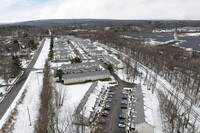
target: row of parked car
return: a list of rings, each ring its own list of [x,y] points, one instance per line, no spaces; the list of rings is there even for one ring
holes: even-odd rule
[[[110,104],[112,103],[112,99],[115,93],[114,90],[115,92],[115,88],[110,88],[107,96],[107,99],[106,99],[104,108],[101,114],[102,117],[101,118],[99,122],[99,124],[106,124],[106,118],[109,114],[110,108]]]
[[[127,98],[128,92],[127,90],[123,90],[122,92],[121,103],[121,112],[122,112],[119,117],[119,121],[118,126],[122,128],[125,128],[126,124],[126,119],[127,105],[128,101],[127,103],[128,96]]]

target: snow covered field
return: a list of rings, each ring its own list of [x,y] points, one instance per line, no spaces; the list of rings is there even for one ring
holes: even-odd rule
[[[81,84],[73,85],[65,85],[58,83],[56,83],[56,88],[59,93],[65,93],[65,97],[63,106],[61,110],[63,110],[63,114],[65,110],[66,109],[71,109],[72,113],[73,112],[75,108],[76,108],[83,97],[85,93],[86,93],[90,86],[91,86],[92,82],[88,82],[90,83]]]

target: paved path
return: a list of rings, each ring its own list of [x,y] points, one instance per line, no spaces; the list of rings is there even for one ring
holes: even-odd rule
[[[35,54],[35,55],[28,67],[25,70],[24,68],[24,72],[23,74],[16,83],[16,84],[13,85],[13,87],[10,92],[6,95],[4,99],[0,104],[0,119],[1,119],[7,110],[10,106],[13,101],[21,89],[30,73],[32,70],[34,65],[38,58],[45,41],[44,41],[39,48]]]

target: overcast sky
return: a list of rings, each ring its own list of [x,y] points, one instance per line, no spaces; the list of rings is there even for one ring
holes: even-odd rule
[[[31,20],[46,19],[63,19],[82,18],[86,18],[109,19],[163,19],[169,19],[196,20],[200,20],[200,0],[0,0],[0,23],[9,22],[15,22]]]

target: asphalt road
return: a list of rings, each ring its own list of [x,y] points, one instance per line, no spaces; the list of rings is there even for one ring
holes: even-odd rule
[[[123,133],[125,132],[125,128],[122,128],[118,127],[119,120],[119,116],[122,112],[121,106],[121,102],[122,92],[124,85],[123,81],[116,75],[114,74],[115,79],[118,81],[118,86],[116,90],[115,91],[115,95],[113,96],[110,110],[108,117],[106,118],[107,120],[105,125],[103,125],[103,129],[104,129],[103,133]]]
[[[23,74],[16,83],[17,84],[14,84],[12,89],[11,90],[6,96],[2,102],[0,104],[0,119],[1,119],[7,110],[10,106],[13,101],[21,89],[30,73],[32,70],[35,63],[38,58],[42,48],[43,48],[44,42],[40,45],[40,46],[36,53],[35,54],[34,58],[32,60],[29,65],[25,70],[24,68],[24,72]]]

